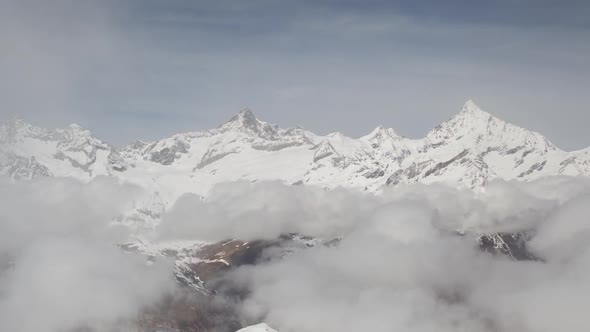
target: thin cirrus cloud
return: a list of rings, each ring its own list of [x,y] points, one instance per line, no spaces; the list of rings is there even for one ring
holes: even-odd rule
[[[380,125],[392,127],[405,136],[418,137],[456,112],[465,100],[473,98],[488,111],[511,122],[541,132],[565,150],[589,146],[590,134],[582,127],[588,116],[583,102],[590,75],[586,60],[590,54],[588,4],[583,1],[496,1],[492,2],[454,1],[442,3],[434,1],[353,1],[253,2],[219,1],[136,1],[44,2],[33,1],[6,1],[1,11],[3,28],[0,34],[5,50],[1,67],[11,78],[2,81],[3,119],[16,112],[41,125],[62,126],[70,122],[82,123],[104,139],[121,146],[135,139],[153,140],[180,131],[204,129],[218,125],[242,107],[250,107],[263,119],[284,126],[300,125],[319,133],[338,131],[357,137]]]

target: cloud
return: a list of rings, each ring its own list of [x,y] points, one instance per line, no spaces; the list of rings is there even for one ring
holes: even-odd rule
[[[375,204],[373,197],[343,189],[338,189],[328,192],[316,187],[295,186],[290,187],[278,182],[262,182],[258,183],[236,182],[215,186],[206,199],[190,194],[182,196],[162,218],[162,222],[157,229],[157,233],[164,238],[200,239],[218,241],[230,238],[237,238],[245,240],[266,239],[274,239],[284,233],[296,232],[319,236],[333,236],[347,232],[347,229],[358,223]]]
[[[206,200],[195,196],[180,199],[161,223],[160,234],[217,239],[237,237],[247,239],[272,238],[284,232],[296,232],[317,236],[344,236],[338,246],[313,248],[293,253],[287,258],[239,268],[223,278],[237,287],[248,289],[250,294],[238,305],[245,318],[253,322],[265,321],[280,331],[405,331],[550,332],[562,327],[569,331],[583,331],[590,328],[584,310],[590,303],[585,295],[590,281],[590,239],[587,232],[589,182],[584,179],[560,177],[524,183],[497,181],[480,193],[441,186],[414,185],[385,190],[381,196],[366,195],[341,189],[327,192],[313,187],[289,187],[274,183],[238,183],[219,186]],[[531,233],[530,249],[544,261],[517,262],[504,257],[484,254],[477,247],[475,237],[478,232],[524,231]],[[457,230],[464,230],[466,235],[458,236]]]
[[[170,265],[162,260],[148,266],[145,257],[125,253],[115,245],[128,236],[125,230],[112,224],[113,220],[131,207],[134,199],[142,192],[136,187],[119,183],[114,178],[99,177],[86,184],[67,179],[38,179],[28,182],[13,182],[3,178],[0,183],[0,199],[3,203],[0,209],[0,330],[25,332],[42,331],[63,331],[87,327],[103,331],[118,326],[133,327],[140,309],[153,304],[164,294],[172,291],[175,285]]]
[[[368,194],[342,188],[328,191],[312,186],[287,186],[279,182],[235,182],[216,185],[206,198],[193,194],[185,194],[164,214],[156,232],[163,238],[201,239],[216,241],[232,238],[247,240],[262,239],[273,239],[282,234],[295,232],[320,237],[327,237],[345,235],[374,222],[375,230],[397,236],[403,227],[410,233],[425,234],[435,229],[442,230],[477,232],[508,232],[534,228],[565,202],[585,193],[590,193],[590,181],[556,177],[528,183],[497,181],[490,183],[483,192],[454,188],[443,185],[428,185],[416,184],[391,188],[384,187],[381,195]],[[396,219],[390,220],[390,215],[395,215]]]
[[[590,329],[584,310],[590,303],[586,295],[590,282],[590,234],[588,228],[590,181],[580,178],[556,177],[526,183],[497,181],[480,191],[465,190],[439,185],[410,185],[383,189],[379,196],[341,188],[330,191],[311,186],[287,186],[278,182],[238,182],[217,185],[206,198],[186,193],[165,213],[155,230],[156,238],[168,240],[186,239],[215,241],[236,238],[244,240],[275,239],[281,234],[294,232],[329,239],[343,237],[337,245],[326,247],[320,246],[294,252],[284,259],[272,259],[253,266],[240,267],[223,276],[223,287],[246,289],[245,298],[239,300],[215,298],[213,302],[238,308],[244,321],[266,322],[280,331],[392,331],[547,332],[562,328],[572,332]],[[114,245],[128,235],[126,230],[113,226],[112,220],[131,208],[143,193],[139,188],[108,178],[100,177],[86,184],[67,179],[38,179],[28,182],[0,182],[0,198],[4,203],[0,210],[0,329],[25,332],[42,330],[55,331],[87,326],[99,330],[114,328],[132,329],[138,312],[175,288],[170,266],[163,261],[147,266],[144,258],[122,251]],[[531,237],[526,244],[543,261],[515,261],[481,252],[477,246],[476,233],[527,231]],[[32,312],[36,319],[22,320]]]

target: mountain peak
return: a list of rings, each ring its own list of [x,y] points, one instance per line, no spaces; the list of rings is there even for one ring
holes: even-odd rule
[[[490,118],[494,118],[491,114],[485,111],[471,99],[468,99],[464,104],[460,112],[455,117],[465,118],[484,119],[487,121]]]
[[[32,127],[32,125],[25,120],[24,119],[24,118],[17,114],[18,115],[13,115],[10,119],[6,124],[14,128],[25,128]]]
[[[539,134],[509,123],[490,114],[484,111],[472,100],[468,100],[463,106],[460,112],[447,121],[433,129],[426,137],[426,144],[433,146],[443,145],[451,142],[460,140],[471,148],[480,148],[484,149],[491,148],[498,149],[513,145],[524,146],[528,146],[532,149],[538,149],[542,151],[555,150],[555,146]]]
[[[72,141],[83,141],[92,138],[92,133],[87,129],[75,123],[73,123],[62,129],[58,129],[57,132],[61,132],[67,140]]]
[[[255,118],[254,114],[253,114],[252,110],[246,107],[244,108],[242,108],[237,114],[238,116],[246,118]]]
[[[71,123],[73,124],[70,124],[65,128],[74,131],[82,131],[87,130],[81,126],[80,125],[76,123]]]
[[[485,111],[472,100],[470,99],[464,103],[459,113],[450,118],[450,119],[441,125],[448,126],[457,127],[457,129],[481,129],[480,127],[484,127],[488,125],[491,121],[506,123],[502,120],[497,118],[491,114]]]
[[[400,137],[395,131],[394,129],[390,128],[386,128],[381,125],[377,127],[367,135],[363,136],[363,138],[368,139],[382,139],[387,137],[392,138],[396,138]]]
[[[222,132],[231,131],[236,131],[251,136],[273,140],[277,139],[277,137],[279,130],[278,126],[274,125],[258,120],[249,108],[243,108],[228,121],[220,127],[219,127]]]
[[[243,127],[253,129],[257,127],[260,122],[249,108],[243,108],[236,114],[230,118],[228,122],[221,126],[224,127],[232,127],[230,128]]]
[[[470,99],[463,104],[462,111],[467,112],[473,112],[482,111],[482,109],[476,104],[474,100]]]
[[[15,139],[16,137],[31,136],[43,136],[47,134],[48,130],[37,127],[28,122],[18,115],[14,115],[10,120],[3,124],[0,124],[0,136],[4,139]]]

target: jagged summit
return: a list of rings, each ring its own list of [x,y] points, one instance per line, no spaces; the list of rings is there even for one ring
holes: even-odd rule
[[[331,143],[327,140],[323,140],[321,143],[314,147],[315,150],[313,158],[313,161],[316,162],[322,159],[332,155],[338,155],[337,151],[335,149]]]
[[[5,139],[20,139],[28,137],[48,141],[48,140],[61,141],[87,139],[99,140],[92,137],[92,133],[87,129],[77,124],[73,123],[62,129],[50,129],[38,127],[30,123],[20,116],[16,115],[11,120],[0,126],[2,134],[0,136],[4,136]]]
[[[76,123],[71,123],[73,124],[69,124],[65,129],[67,130],[79,132],[82,131],[88,131],[87,129]]]
[[[30,126],[30,124],[26,121],[24,119],[20,114],[14,114],[7,123],[7,124],[15,127],[26,126]]]
[[[18,115],[14,115],[12,119],[4,124],[0,124],[0,141],[8,141],[19,140],[25,137],[45,137],[49,135],[54,131],[47,129],[37,127],[28,122]]]
[[[222,125],[218,128],[221,133],[231,132],[240,134],[248,139],[271,141],[298,141],[300,144],[308,140],[307,136],[311,136],[312,134],[301,128],[297,128],[281,129],[278,125],[269,123],[259,120],[249,108],[243,108],[227,122]]]
[[[470,99],[464,103],[464,104],[462,108],[462,112],[469,113],[482,113],[486,115],[490,115],[490,114],[482,110],[480,106],[476,104],[474,100]]]
[[[494,120],[504,122],[504,121],[483,110],[483,109],[472,100],[466,101],[462,107],[460,112],[441,125],[450,124],[458,125],[464,127],[469,128],[475,125],[485,125],[490,122]]]
[[[507,122],[488,113],[483,110],[472,100],[468,100],[464,105],[460,112],[447,121],[433,129],[425,138],[426,148],[434,147],[460,141],[466,148],[485,149],[499,149],[515,147],[527,147],[531,149],[537,149],[542,151],[557,150],[555,146],[540,134],[520,127]]]
[[[255,116],[251,109],[247,108],[243,108],[235,115],[228,121],[228,123],[237,122],[246,125],[246,126],[255,124],[258,120]]]
[[[279,129],[277,125],[274,125],[258,120],[249,108],[244,108],[237,113],[237,114],[230,118],[230,120],[219,127],[222,132],[231,131],[236,131],[253,136],[272,140],[277,138],[278,131]]]
[[[403,137],[395,132],[395,130],[391,128],[386,128],[382,126],[378,126],[372,131],[368,134],[360,138],[362,139],[371,140],[375,139],[380,141],[387,138],[395,139],[399,139]]]
[[[251,128],[255,127],[260,121],[255,116],[251,109],[247,108],[244,108],[234,115],[225,123],[220,126],[221,128],[226,127],[236,127],[241,126]]]

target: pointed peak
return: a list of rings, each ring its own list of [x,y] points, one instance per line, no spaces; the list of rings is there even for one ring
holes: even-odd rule
[[[462,107],[460,112],[451,117],[448,121],[442,124],[445,125],[455,125],[466,126],[468,127],[473,125],[476,123],[486,123],[492,120],[503,121],[495,117],[491,114],[485,111],[472,100],[471,100],[466,101]]]
[[[14,114],[7,123],[9,125],[15,128],[28,127],[33,126],[25,120],[24,119],[21,115],[18,114]]]
[[[257,120],[258,120],[250,108],[244,107],[246,108],[243,108],[237,113],[229,119],[226,123],[237,122],[253,122]]]
[[[235,131],[252,136],[255,136],[268,139],[275,139],[279,130],[278,126],[274,125],[258,120],[250,109],[244,108],[232,117],[231,117],[229,121],[219,127],[220,131]]]
[[[395,131],[395,130],[391,128],[387,128],[380,125],[370,132],[368,135],[364,136],[364,138],[370,139],[375,138],[392,137],[390,138],[399,137],[399,136]]]
[[[238,116],[245,117],[255,117],[251,109],[250,109],[246,107],[244,108],[242,108],[237,114]]]
[[[13,115],[9,120],[3,123],[0,123],[0,130],[6,132],[9,136],[24,135],[28,135],[32,133],[41,133],[44,129],[39,128],[33,125],[27,121],[19,115]]]
[[[57,130],[58,132],[61,131],[70,139],[74,137],[87,138],[93,137],[91,131],[75,123],[72,123],[67,126],[62,130]]]
[[[75,131],[86,131],[86,129],[78,124],[77,123],[73,123],[71,124],[70,124],[65,128],[66,130]]]
[[[485,111],[471,99],[468,99],[464,104],[459,114],[457,115],[466,116],[464,115],[469,115],[469,117],[473,117],[488,118],[492,116],[491,114]]]
[[[238,113],[231,118],[230,121],[234,120],[239,120],[246,123],[250,122],[254,122],[258,120],[251,109],[246,107],[241,109]]]
[[[313,162],[316,162],[326,157],[333,155],[338,155],[337,151],[335,149],[331,143],[326,139],[324,139],[324,140],[312,148],[315,149]]]
[[[464,104],[462,108],[462,111],[470,112],[477,111],[482,111],[482,109],[477,105],[473,99],[468,99]]]
[[[242,108],[239,112],[230,118],[228,122],[227,122],[222,126],[224,126],[231,124],[234,128],[236,124],[241,125],[247,127],[251,127],[255,125],[258,121],[257,119],[253,113],[249,108]]]

